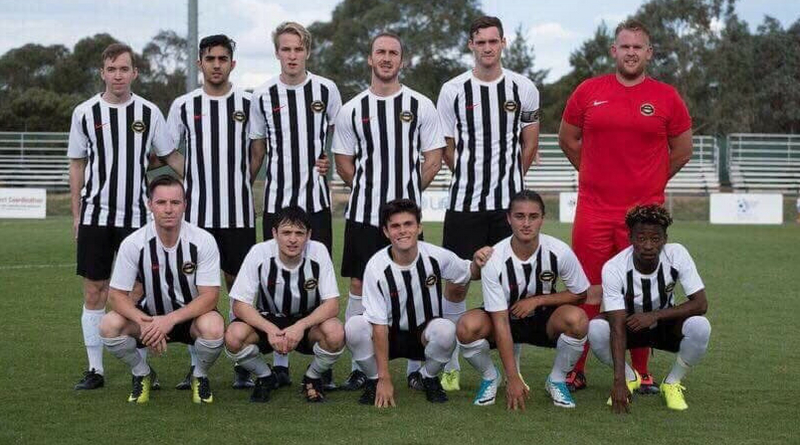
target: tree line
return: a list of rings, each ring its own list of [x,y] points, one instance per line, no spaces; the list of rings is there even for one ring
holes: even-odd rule
[[[754,33],[735,12],[735,0],[649,0],[631,15],[649,26],[655,54],[648,71],[651,76],[675,86],[688,104],[697,134],[724,134],[737,132],[800,133],[800,17],[785,29],[777,19],[766,16]],[[336,81],[345,101],[367,87],[370,73],[366,63],[370,38],[381,30],[392,30],[404,38],[407,64],[402,73],[402,81],[435,101],[442,83],[471,67],[467,30],[472,19],[483,14],[478,0],[435,2],[427,0],[342,0],[336,7],[329,22],[315,22],[309,27],[314,39],[309,69]],[[31,43],[9,51],[0,58],[0,131],[67,131],[73,106],[103,89],[97,72],[100,54],[105,46],[115,40],[110,34],[100,34],[80,40],[71,51],[63,45],[44,46]],[[615,70],[608,51],[613,41],[613,24],[601,23],[590,38],[569,56],[571,71],[553,83],[545,83],[548,71],[536,67],[535,47],[527,42],[522,27],[507,33],[510,41],[504,56],[504,66],[532,78],[541,92],[542,132],[555,133],[568,96],[582,80]],[[161,31],[145,46],[138,58],[140,75],[133,89],[166,111],[173,99],[185,91],[186,40],[171,31]]]

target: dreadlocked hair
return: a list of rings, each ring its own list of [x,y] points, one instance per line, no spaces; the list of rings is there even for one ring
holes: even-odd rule
[[[645,224],[649,224],[661,226],[665,230],[672,224],[673,220],[668,210],[658,204],[650,204],[646,205],[638,205],[630,209],[627,213],[625,218],[625,222],[628,228],[632,230],[635,225],[640,223]]]

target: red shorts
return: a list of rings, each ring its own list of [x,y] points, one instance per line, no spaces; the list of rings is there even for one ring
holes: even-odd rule
[[[572,248],[581,264],[588,279],[593,286],[601,284],[602,267],[609,259],[630,245],[627,226],[624,221],[625,217],[624,213],[602,211],[586,207],[579,204],[576,211],[572,234]]]

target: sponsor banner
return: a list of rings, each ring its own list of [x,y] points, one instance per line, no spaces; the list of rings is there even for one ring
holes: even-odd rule
[[[569,223],[573,223],[574,221],[577,202],[577,192],[561,192],[559,195],[559,218],[560,222]]]
[[[0,218],[31,219],[42,219],[46,218],[46,189],[24,188],[0,188]]]
[[[422,211],[422,219],[426,222],[444,222],[445,214],[449,204],[449,191],[445,190],[437,190],[435,191],[426,191],[422,193],[422,199],[420,204]]]
[[[781,224],[783,220],[783,194],[752,194],[730,193],[713,193],[710,197],[710,223],[715,224]]]

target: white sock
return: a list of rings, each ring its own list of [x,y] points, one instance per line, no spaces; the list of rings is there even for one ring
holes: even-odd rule
[[[349,321],[352,317],[363,314],[364,310],[362,299],[362,296],[351,293],[349,293],[349,297],[345,313],[345,322]],[[352,358],[351,363],[351,371],[359,370],[360,368],[356,360]]]
[[[466,301],[457,302],[452,302],[446,299],[442,299],[442,309],[443,317],[453,322],[457,326],[459,319],[466,311]],[[451,358],[447,363],[444,368],[445,371],[460,371],[460,365],[458,357],[459,355],[459,349],[457,344]]]
[[[246,346],[236,354],[232,353],[226,349],[225,351],[227,356],[232,360],[254,375],[259,378],[268,376],[271,374],[271,370],[265,361],[261,358],[259,350],[257,346],[252,344]]]
[[[314,357],[305,375],[313,379],[317,379],[321,378],[322,374],[333,366],[343,352],[344,348],[336,352],[331,352],[324,349],[316,342],[313,347]]]
[[[376,360],[374,354],[374,346],[372,338],[372,326],[363,315],[357,315],[350,318],[345,324],[345,335],[347,346],[351,353],[354,363],[356,363],[369,379],[377,379],[378,375]]]
[[[582,354],[586,338],[577,339],[562,333],[557,340],[557,352],[549,378],[553,382],[565,382],[567,373],[572,370],[575,364]]]
[[[82,311],[81,322],[85,346],[87,351],[88,363],[89,369],[94,369],[97,373],[102,375],[104,371],[102,355],[103,351],[103,344],[100,338],[99,327],[102,318],[105,314],[105,309],[100,309],[94,310],[88,309],[84,306]]]
[[[196,368],[197,366],[197,355],[196,350],[194,345],[188,345],[187,348],[189,355],[190,355],[191,367]]]
[[[142,358],[142,359],[146,361],[148,356],[148,348],[146,347],[142,348],[138,348],[138,352]]]
[[[408,359],[407,361],[407,365],[406,374],[407,376],[411,374],[411,373],[418,372],[422,366],[423,362],[421,361]]]
[[[273,352],[273,366],[279,366],[288,368],[289,366],[289,359],[288,354],[281,354],[277,352]]]
[[[663,382],[670,384],[680,383],[683,378],[689,370],[690,366],[685,363],[681,358],[680,355],[678,355],[669,373]]]
[[[217,359],[223,350],[224,338],[214,339],[208,339],[196,338],[194,345],[197,357],[197,364],[193,371],[193,377],[207,377],[208,370]]]
[[[423,332],[423,336],[427,343],[425,347],[425,363],[420,372],[423,377],[428,378],[437,376],[444,366],[450,360],[456,345],[456,328],[454,323],[449,320],[441,318],[437,318],[429,322],[427,326]]]
[[[710,324],[706,318],[701,316],[692,316],[685,320],[682,327],[682,333],[684,337],[681,341],[679,350],[672,368],[670,372],[665,379],[665,383],[672,384],[679,383],[691,367],[699,363],[705,355],[709,342],[711,329]]]
[[[588,340],[593,354],[603,363],[610,367],[613,367],[613,361],[610,342],[610,326],[607,320],[596,318],[590,321],[589,326]],[[626,380],[631,381],[636,379],[634,371],[626,361],[625,366],[625,372]]]
[[[481,374],[483,380],[494,380],[498,378],[498,373],[496,368],[493,363],[490,353],[490,346],[487,340],[482,339],[466,344],[459,342],[464,358]]]
[[[104,338],[100,339],[112,355],[113,355],[129,366],[134,376],[147,376],[150,372],[150,368],[146,361],[141,356],[136,347],[136,341],[133,337],[127,336],[119,336],[121,337]]]
[[[523,344],[517,343],[516,342],[513,346],[515,360],[517,372],[519,374],[521,374],[521,355],[523,347]]]

